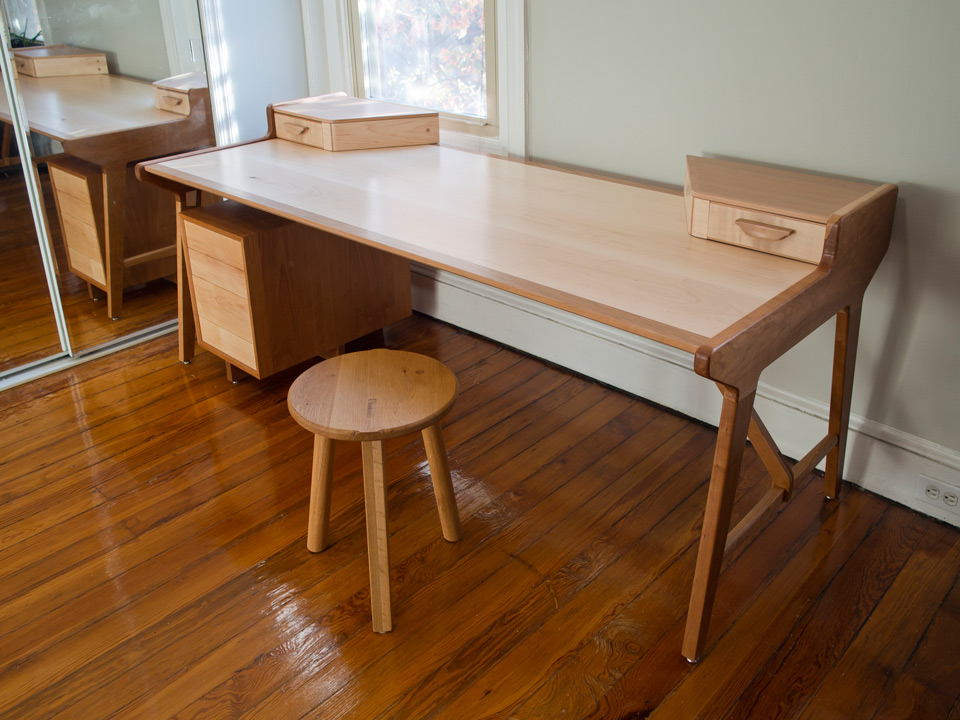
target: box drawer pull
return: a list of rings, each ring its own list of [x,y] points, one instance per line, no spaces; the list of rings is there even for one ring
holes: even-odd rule
[[[309,131],[309,126],[303,126],[296,124],[288,123],[284,123],[284,128],[290,131],[298,131],[294,134],[299,135],[303,135]]]
[[[790,228],[782,227],[759,222],[742,218],[735,220],[736,226],[746,235],[752,239],[771,242],[782,240],[793,234],[794,230]]]
[[[163,102],[177,106],[181,105],[183,102],[183,98],[175,98],[171,96],[163,96]]]

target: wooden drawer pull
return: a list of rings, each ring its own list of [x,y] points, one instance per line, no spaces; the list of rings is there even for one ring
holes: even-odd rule
[[[309,131],[309,126],[302,126],[295,124],[289,123],[285,123],[284,126],[286,129],[293,130],[298,130],[297,135],[302,135]]]
[[[177,106],[183,103],[183,98],[175,98],[171,96],[164,96],[163,99],[164,102]]]
[[[751,239],[771,242],[782,240],[794,233],[794,230],[789,228],[777,226],[741,218],[734,222],[741,230],[746,235]]]

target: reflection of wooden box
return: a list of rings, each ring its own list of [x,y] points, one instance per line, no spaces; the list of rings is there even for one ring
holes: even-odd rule
[[[206,72],[191,72],[153,82],[155,107],[182,115],[190,115],[189,90],[207,87]]]
[[[62,155],[46,159],[59,217],[70,270],[88,282],[102,289],[107,288],[106,253],[102,172],[98,167],[70,156]],[[137,181],[130,166],[125,183],[125,229],[123,261],[123,283],[128,287],[176,273],[175,237],[175,206],[173,196],[155,187]]]
[[[260,379],[328,351],[408,316],[411,312],[409,264],[405,259],[229,201],[181,212],[191,296],[201,345]]]
[[[46,77],[76,75],[107,74],[108,70],[105,53],[75,47],[68,45],[54,45],[29,48],[22,48],[13,50],[16,68],[19,73],[35,77]]]
[[[426,144],[436,144],[439,140],[439,113],[433,111],[374,100],[348,97],[343,92],[271,105],[271,111],[277,137],[288,140],[332,151],[365,149]]]
[[[688,156],[685,189],[688,231],[693,236],[729,243],[812,263],[820,263],[829,217],[874,189],[874,185],[730,161]]]

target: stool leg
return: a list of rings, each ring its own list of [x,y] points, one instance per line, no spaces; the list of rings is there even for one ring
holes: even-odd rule
[[[382,441],[366,441],[362,444],[367,540],[371,594],[371,606],[373,630],[382,633],[392,631],[390,592],[386,486],[384,445]]]
[[[461,537],[461,526],[444,443],[439,423],[426,427],[422,432],[424,443],[438,507],[443,535],[446,540],[451,542],[458,541]]]
[[[334,440],[320,435],[315,435],[308,521],[307,546],[310,552],[322,552],[329,543],[329,523],[334,453]]]

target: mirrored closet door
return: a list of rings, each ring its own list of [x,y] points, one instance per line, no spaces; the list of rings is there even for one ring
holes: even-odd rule
[[[5,273],[21,283],[0,301],[10,317],[5,334],[30,335],[21,325],[42,324],[29,311],[28,303],[47,293],[44,273],[35,271],[41,248],[47,248],[71,350],[75,355],[176,319],[175,228],[172,197],[134,179],[134,162],[213,144],[212,122],[205,87],[204,60],[197,0],[0,0],[0,12],[8,32],[15,72],[13,82],[25,112],[23,123],[29,147],[21,151],[9,118],[9,108],[0,108],[9,163],[0,167],[10,177],[9,188],[1,182],[4,219],[0,243]],[[47,237],[38,239],[25,195],[24,173],[32,174],[39,189],[37,201],[46,220]],[[59,340],[45,349],[38,347],[6,361],[12,364],[62,350]],[[32,150],[32,162],[20,160]]]

